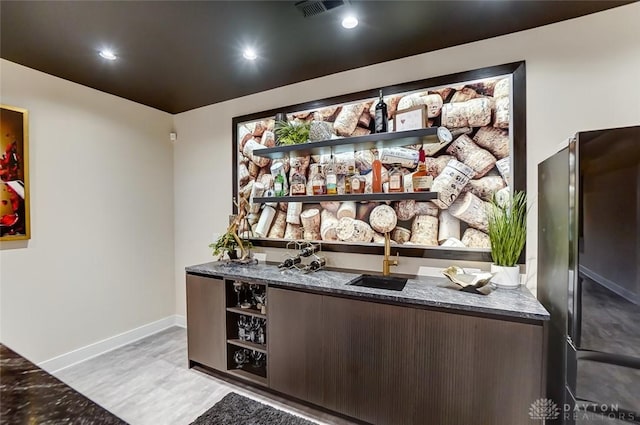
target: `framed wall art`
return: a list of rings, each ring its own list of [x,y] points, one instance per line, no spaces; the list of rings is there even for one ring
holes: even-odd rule
[[[17,240],[25,240],[30,238],[30,213],[29,190],[28,153],[28,110],[0,104],[0,233],[0,241]]]
[[[425,105],[419,105],[417,106],[397,111],[394,118],[394,131],[402,131],[425,128],[428,127],[427,114],[427,109]]]
[[[385,233],[389,233],[395,249],[403,256],[491,262],[487,224],[486,205],[496,192],[509,194],[516,190],[526,190],[526,117],[525,62],[516,62],[395,85],[382,88],[389,121],[394,120],[395,131],[375,133],[374,119],[378,88],[237,117],[233,118],[233,197],[258,200],[244,205],[248,228],[240,230],[257,246],[285,248],[288,241],[301,239],[322,242],[322,250],[382,255]],[[285,145],[279,142],[275,115],[284,112],[289,126],[305,133],[306,140],[299,144]],[[426,153],[426,168],[433,181],[430,193],[414,191],[410,183],[417,172],[420,148]],[[403,176],[404,188],[381,194],[373,179],[382,179],[382,187],[400,172]],[[313,184],[322,180],[323,174],[338,182],[335,195],[319,195]],[[276,179],[285,182],[306,182],[306,192],[287,193],[286,189],[275,192]],[[347,182],[353,181],[353,175],[358,176],[365,190],[356,194]],[[372,164],[377,159],[382,163],[381,176],[373,177]],[[387,213],[391,227],[374,212],[376,208]]]

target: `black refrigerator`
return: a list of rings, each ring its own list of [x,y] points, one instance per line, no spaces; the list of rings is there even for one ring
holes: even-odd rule
[[[547,349],[547,398],[555,403],[546,423],[555,424],[606,425],[640,423],[640,126],[576,133],[567,146],[538,165],[538,299],[551,312]]]

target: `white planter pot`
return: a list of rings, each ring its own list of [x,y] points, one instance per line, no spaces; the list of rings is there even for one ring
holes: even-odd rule
[[[490,280],[493,284],[500,288],[513,289],[520,287],[520,272],[519,266],[514,266],[510,267],[504,266],[500,266],[493,264],[491,266],[491,272],[497,274]]]

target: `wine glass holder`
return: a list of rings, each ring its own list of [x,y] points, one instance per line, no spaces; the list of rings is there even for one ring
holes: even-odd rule
[[[279,267],[286,269],[295,269],[305,273],[313,272],[324,269],[326,266],[326,258],[320,254],[322,248],[321,243],[304,240],[294,240],[288,242],[286,245],[286,251],[283,255],[284,260]],[[290,259],[291,265],[286,265],[288,260]],[[299,258],[299,262],[294,261]]]

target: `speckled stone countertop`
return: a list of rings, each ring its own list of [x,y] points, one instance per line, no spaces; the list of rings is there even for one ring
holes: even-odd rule
[[[368,300],[398,304],[415,305],[479,313],[508,318],[516,318],[543,321],[549,320],[549,314],[528,289],[522,287],[518,289],[496,289],[488,295],[480,295],[457,291],[446,287],[449,282],[446,278],[428,277],[420,276],[409,280],[402,291],[379,289],[347,285],[358,278],[361,274],[352,272],[323,270],[307,274],[297,270],[280,270],[274,265],[264,264],[248,265],[220,262],[212,262],[185,268],[187,273],[191,273],[238,279],[248,279],[259,280],[272,285],[308,290],[316,292],[362,298]]]
[[[0,424],[21,424],[58,425],[63,424],[86,425],[92,424],[109,425],[127,425],[125,422],[26,359],[0,343]]]

